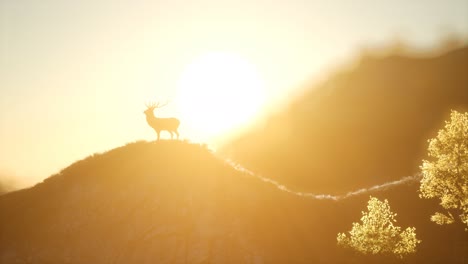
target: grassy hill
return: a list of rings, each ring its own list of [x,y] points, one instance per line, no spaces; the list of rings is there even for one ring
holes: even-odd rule
[[[354,68],[344,70],[330,76],[328,80],[310,87],[303,95],[292,102],[287,109],[272,117],[262,126],[251,130],[225,146],[223,152],[256,172],[266,175],[296,189],[315,192],[339,193],[362,187],[381,183],[417,173],[422,160],[427,152],[427,139],[434,137],[449,117],[451,109],[463,111],[468,109],[468,46],[434,57],[411,57],[397,56],[375,57],[363,57]]]
[[[416,254],[408,258],[405,263],[460,263],[468,258],[468,252],[463,250],[467,237],[461,226],[457,225],[440,227],[428,221],[437,203],[419,199],[416,192],[417,182],[392,187],[380,192],[366,193],[340,201],[309,199],[284,192],[256,178],[239,172],[202,146],[179,141],[134,142],[101,154],[97,154],[75,163],[33,187],[5,194],[0,196],[0,263],[394,263],[398,260],[388,257],[370,258],[336,247],[336,233],[350,230],[352,221],[357,222],[370,194],[380,198],[388,198],[401,226],[415,226],[418,237],[423,240]]]

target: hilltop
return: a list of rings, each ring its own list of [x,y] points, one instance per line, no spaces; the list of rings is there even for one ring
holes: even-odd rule
[[[0,197],[0,211],[4,217],[0,223],[0,262],[39,263],[142,263],[148,262],[169,263],[182,263],[188,259],[190,263],[199,263],[208,258],[237,260],[255,256],[242,221],[238,221],[238,210],[254,211],[256,201],[253,197],[255,184],[239,183],[248,180],[244,177],[233,177],[236,172],[217,159],[203,146],[175,141],[160,141],[154,143],[140,142],[129,144],[102,154],[97,154],[75,163],[31,188],[9,193]],[[229,247],[231,255],[218,255],[217,247]],[[219,242],[220,237],[226,238]]]
[[[165,141],[147,142],[139,141],[100,154],[96,154],[75,163],[33,187],[5,194],[0,197],[0,263],[361,263],[395,261],[391,258],[370,259],[336,247],[336,233],[349,230],[352,221],[358,220],[370,193],[339,201],[309,199],[284,192],[254,177],[239,172],[203,146],[179,141]],[[416,226],[419,238],[423,240],[417,254],[407,259],[411,263],[454,263],[463,259],[462,240],[466,239],[459,226],[439,227],[429,221],[428,216],[433,212],[435,204],[418,198],[415,181],[372,193],[372,195],[389,199],[393,209],[399,214],[398,221],[403,226]]]
[[[349,190],[381,183],[418,173],[421,162],[427,152],[427,140],[433,137],[449,117],[451,109],[463,111],[468,109],[468,46],[433,57],[386,56],[382,57],[365,56],[361,58],[355,67],[342,70],[333,74],[325,81],[308,87],[303,95],[293,100],[287,108],[268,119],[263,126],[258,126],[245,133],[225,146],[223,152],[258,173],[266,175],[296,189],[313,192],[341,193]]]
[[[35,263],[239,263],[252,263],[261,260],[284,259],[288,251],[265,255],[264,251],[270,251],[270,237],[278,228],[274,223],[288,220],[279,216],[290,210],[285,207],[293,197],[283,193],[237,171],[215,156],[206,147],[179,141],[134,142],[101,154],[96,154],[75,163],[31,188],[8,193],[0,197],[0,210],[2,217],[0,224],[0,263]]]

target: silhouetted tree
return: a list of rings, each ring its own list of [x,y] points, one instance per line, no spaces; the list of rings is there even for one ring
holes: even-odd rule
[[[401,227],[394,225],[396,213],[391,212],[389,204],[387,200],[383,202],[371,196],[367,206],[368,212],[362,212],[361,223],[354,223],[348,237],[345,233],[338,233],[337,239],[338,245],[351,248],[363,254],[393,254],[401,258],[410,253],[415,253],[417,244],[422,241],[416,239],[415,227],[409,227],[401,232]]]
[[[445,128],[439,131],[437,137],[429,140],[428,154],[432,161],[424,160],[421,168],[423,175],[420,187],[420,197],[425,198],[439,198],[441,206],[448,211],[445,213],[436,212],[430,219],[438,224],[452,224],[455,220],[454,214],[458,214],[462,222],[468,226],[468,112],[460,113],[456,111],[451,111],[451,120],[446,122]]]

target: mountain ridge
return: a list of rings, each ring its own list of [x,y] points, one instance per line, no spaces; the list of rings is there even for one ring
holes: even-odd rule
[[[289,104],[285,109],[267,119],[264,126],[253,128],[227,144],[221,150],[223,154],[236,160],[260,174],[264,174],[293,188],[307,192],[341,193],[350,190],[394,180],[406,175],[413,175],[419,171],[419,166],[427,151],[427,140],[433,137],[449,117],[451,109],[461,111],[468,110],[468,47],[465,47],[433,57],[411,57],[405,56],[363,57],[355,67],[338,71],[323,82],[311,86]]]
[[[336,245],[336,234],[350,228],[351,222],[358,220],[367,200],[367,195],[360,195],[339,201],[307,199],[285,192],[237,170],[203,146],[179,141],[166,141],[146,142],[140,141],[80,160],[33,187],[5,194],[0,196],[0,211],[4,216],[0,222],[0,263],[252,263],[373,263],[373,260],[341,249]],[[418,255],[407,258],[410,263],[440,263],[447,260],[455,263],[464,257],[460,254],[461,238],[454,236],[457,231],[434,225],[427,217],[437,204],[420,200],[417,195],[415,181],[373,193],[374,197],[389,198],[392,207],[400,215],[398,223],[404,226],[416,226],[418,235],[424,240]],[[375,258],[375,263],[392,262],[392,258]],[[441,241],[449,246],[440,246]]]

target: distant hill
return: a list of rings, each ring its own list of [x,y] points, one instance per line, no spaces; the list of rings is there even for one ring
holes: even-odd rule
[[[433,137],[449,117],[451,109],[462,111],[468,110],[468,46],[436,57],[405,57],[401,56],[373,57],[362,57],[357,67],[332,74],[327,81],[310,87],[303,95],[292,102],[287,109],[268,119],[264,126],[255,128],[232,141],[224,147],[224,153],[256,172],[266,175],[296,189],[317,192],[340,193],[348,190],[381,183],[417,173],[422,160],[427,152],[427,140]]]
[[[15,187],[16,184],[11,179],[11,177],[9,177],[0,173],[0,195],[8,192],[18,188]]]
[[[416,255],[410,256],[405,263],[461,263],[468,258],[468,251],[463,251],[468,238],[461,225],[437,226],[428,220],[437,203],[419,199],[416,192],[417,182],[392,187],[380,192],[368,193],[340,201],[308,199],[284,192],[256,178],[239,172],[204,147],[179,141],[134,142],[132,143],[79,161],[34,187],[0,195],[0,263],[224,263],[396,263],[391,257],[370,258],[336,247],[336,233],[350,230],[352,222],[358,221],[370,194],[380,198],[388,198],[401,226],[415,226],[418,237],[423,240]]]

